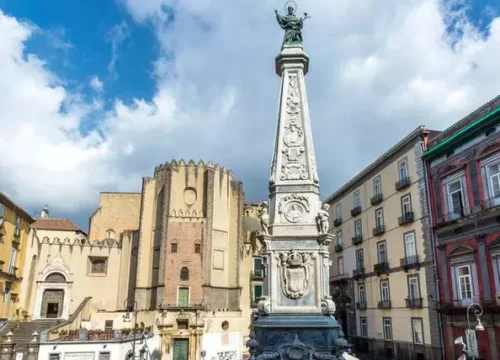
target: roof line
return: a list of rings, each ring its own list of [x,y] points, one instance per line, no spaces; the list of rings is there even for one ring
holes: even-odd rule
[[[418,136],[424,133],[428,133],[433,130],[426,129],[425,125],[420,125],[382,155],[356,175],[336,191],[325,199],[324,202],[329,202],[344,192],[349,188],[355,183],[364,177],[369,173],[375,168],[403,147],[405,146]]]
[[[423,157],[427,157],[431,155],[451,142],[464,133],[468,131],[472,128],[489,118],[496,113],[500,111],[500,106],[467,125],[450,136],[444,139],[440,142],[431,148],[424,152]]]
[[[0,191],[0,198],[6,199],[4,200],[9,203],[10,203],[11,206],[14,207],[14,211],[17,209],[21,211],[25,217],[27,217],[30,222],[32,223],[35,221],[33,217],[26,211],[20,206],[11,199],[4,193]]]

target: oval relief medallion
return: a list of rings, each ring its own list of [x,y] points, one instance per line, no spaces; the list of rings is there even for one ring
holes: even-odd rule
[[[184,201],[186,205],[193,205],[196,201],[197,196],[196,191],[194,188],[189,187],[184,190]]]
[[[287,206],[285,211],[284,214],[286,219],[290,222],[295,223],[299,222],[303,219],[305,211],[305,209],[302,204],[301,204],[297,202],[292,202]]]

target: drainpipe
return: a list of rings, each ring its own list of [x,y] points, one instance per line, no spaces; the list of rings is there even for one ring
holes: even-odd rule
[[[429,228],[428,230],[430,237],[432,260],[433,258],[433,273],[434,279],[436,286],[436,305],[438,309],[440,302],[440,293],[439,280],[437,274],[437,260],[435,248],[435,240],[433,228],[433,219],[431,215],[432,213],[431,208],[432,210],[430,199],[430,192],[429,190],[431,185],[429,184],[428,171],[425,160],[422,156],[421,160],[424,171],[425,189],[425,195],[427,207],[427,214],[429,221]],[[442,359],[446,359],[445,352],[444,336],[443,331],[441,315],[438,313],[437,319],[438,319],[439,332],[441,345],[441,355]],[[424,146],[422,146],[422,150],[425,150]]]

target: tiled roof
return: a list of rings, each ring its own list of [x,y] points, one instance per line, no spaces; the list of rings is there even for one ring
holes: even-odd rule
[[[43,230],[52,230],[73,231],[78,231],[85,232],[81,228],[69,219],[65,218],[38,218],[32,226],[33,228]]]

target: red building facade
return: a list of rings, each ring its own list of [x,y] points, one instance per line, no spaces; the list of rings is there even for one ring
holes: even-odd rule
[[[473,304],[480,304],[484,313],[479,317],[485,330],[476,332],[478,359],[500,359],[500,95],[435,137],[430,141],[424,156],[429,204],[431,216],[428,222],[428,233],[433,243],[437,287],[439,292],[438,299],[434,299],[440,315],[444,353],[445,359],[454,360],[462,355],[461,346],[455,344],[455,340],[461,336],[466,340],[466,329],[473,329],[478,325],[473,309],[480,309]]]

